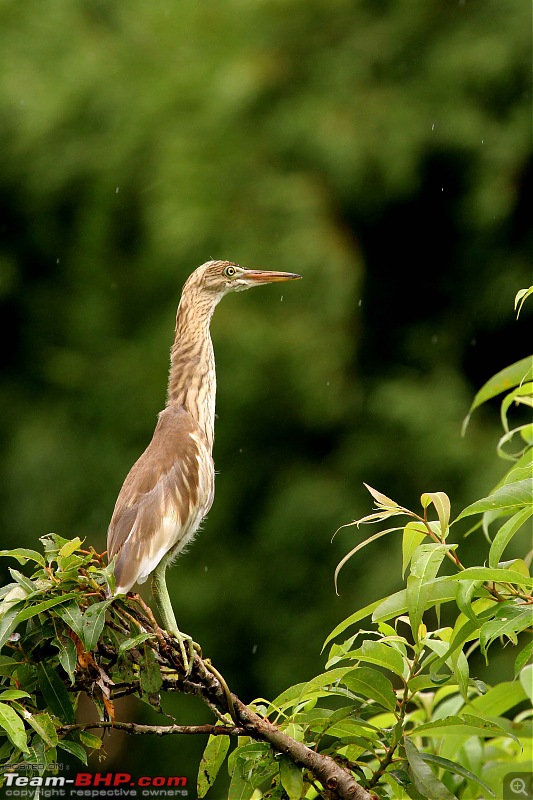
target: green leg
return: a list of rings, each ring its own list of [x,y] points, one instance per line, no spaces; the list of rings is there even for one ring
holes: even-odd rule
[[[190,673],[194,657],[195,649],[195,644],[190,636],[181,632],[178,628],[171,602],[166,583],[165,575],[168,564],[171,558],[169,553],[160,562],[152,574],[151,586],[153,595],[165,629],[171,636],[177,640],[179,644],[185,670],[187,675]]]

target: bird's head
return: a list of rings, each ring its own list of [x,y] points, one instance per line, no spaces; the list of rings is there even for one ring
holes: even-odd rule
[[[301,279],[300,275],[286,272],[246,269],[239,265],[232,262],[215,260],[206,263],[196,269],[189,278],[187,283],[194,284],[200,289],[211,292],[221,297],[227,293],[234,291],[242,291],[252,287],[270,283]]]

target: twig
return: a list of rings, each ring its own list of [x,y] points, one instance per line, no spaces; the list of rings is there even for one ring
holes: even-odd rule
[[[98,721],[100,722],[79,723],[61,726],[58,730],[59,733],[64,734],[80,730],[99,729],[120,730],[131,734],[154,735],[160,736],[173,735],[234,735],[239,736],[248,735],[245,729],[234,726],[224,726],[207,724],[201,725],[171,725],[165,726],[141,724],[132,722],[110,721]]]

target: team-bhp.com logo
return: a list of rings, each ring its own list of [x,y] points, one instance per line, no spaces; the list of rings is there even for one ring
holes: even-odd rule
[[[187,778],[183,776],[142,776],[135,778],[131,774],[122,772],[94,773],[79,772],[72,779],[61,776],[30,776],[13,773],[5,774],[4,790],[6,798],[27,798],[34,797],[36,788],[40,788],[39,797],[44,798],[69,798],[73,797],[100,798],[120,797],[129,798],[179,798],[188,796]]]

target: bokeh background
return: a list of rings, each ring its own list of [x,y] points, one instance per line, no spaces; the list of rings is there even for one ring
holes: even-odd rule
[[[201,0],[129,0],[123,4],[106,0],[1,0],[0,10],[0,311],[3,331],[0,436],[1,547],[32,546],[50,530],[102,549],[116,495],[129,468],[147,444],[164,400],[174,317],[183,281],[195,266],[214,256],[248,266],[300,272],[303,282],[229,297],[217,308],[212,327],[219,372],[215,458],[218,474],[215,504],[196,543],[172,570],[169,581],[180,626],[198,641],[242,699],[269,697],[323,669],[321,646],[331,627],[357,608],[400,587],[399,540],[381,540],[348,563],[341,574],[339,598],[333,590],[333,568],[363,533],[345,527],[331,543],[334,530],[371,509],[363,480],[409,506],[426,490],[446,490],[456,511],[489,491],[505,469],[493,454],[499,431],[497,403],[477,413],[464,439],[460,427],[475,390],[498,369],[529,354],[531,317],[527,305],[518,323],[512,312],[514,293],[532,282],[530,85],[531,9],[521,0]],[[121,736],[112,741],[106,768],[193,776],[204,741]],[[182,723],[209,719],[199,701],[170,697],[164,707]],[[122,717],[155,722],[155,712],[132,699],[120,711]],[[472,535],[466,549],[473,564],[483,545]]]

